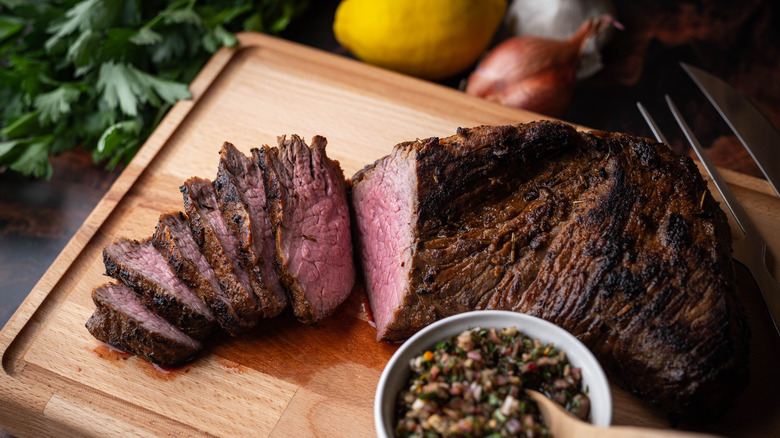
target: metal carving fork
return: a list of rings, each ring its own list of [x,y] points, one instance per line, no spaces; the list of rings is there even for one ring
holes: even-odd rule
[[[733,257],[750,271],[760,290],[777,331],[780,336],[780,287],[767,268],[765,259],[766,243],[761,237],[758,231],[721,176],[706,154],[674,103],[667,94],[666,100],[669,107],[679,125],[720,193],[744,234],[744,238],[733,241]],[[668,144],[655,122],[641,103],[636,104],[658,141]]]

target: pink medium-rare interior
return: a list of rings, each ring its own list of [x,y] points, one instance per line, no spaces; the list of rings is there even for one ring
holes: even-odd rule
[[[231,263],[234,272],[241,284],[245,287],[247,291],[253,291],[248,273],[241,264],[239,260],[238,245],[238,241],[229,228],[219,210],[217,199],[210,183],[205,183],[200,187],[205,193],[202,200],[207,201],[210,208],[199,208],[198,212],[209,225],[212,229]]]
[[[106,292],[113,296],[115,303],[120,306],[120,310],[127,315],[131,315],[150,332],[155,332],[163,334],[167,338],[173,339],[193,349],[200,349],[202,345],[179,330],[179,329],[151,311],[142,303],[133,290],[121,284],[111,284],[106,286]]]
[[[234,178],[238,188],[245,198],[252,222],[252,248],[255,254],[262,259],[258,263],[264,284],[270,293],[274,295],[279,302],[287,303],[287,294],[275,270],[274,262],[275,258],[275,239],[273,235],[267,204],[267,200],[263,180],[259,170],[249,158],[240,160],[245,172],[245,178]]]
[[[180,221],[177,219],[168,222],[173,232],[172,235],[177,247],[181,251],[182,255],[193,262],[197,268],[198,272],[207,280],[212,288],[221,296],[221,288],[213,270],[204,256],[197,247],[197,244],[192,236],[188,224],[184,221]]]
[[[212,313],[206,306],[176,275],[170,267],[167,260],[157,251],[148,239],[137,244],[130,241],[122,242],[118,245],[111,245],[116,247],[115,255],[153,281],[161,285],[178,296],[181,300],[201,314],[212,317]]]
[[[378,339],[384,336],[387,327],[406,295],[413,251],[413,234],[416,218],[414,214],[417,195],[417,184],[414,159],[398,159],[397,154],[408,153],[402,150],[396,150],[393,154],[382,161],[377,167],[382,166],[385,170],[375,169],[353,188],[353,206],[357,222],[360,257],[364,273],[367,293],[377,328]]]
[[[307,300],[313,304],[313,310],[316,314],[327,313],[344,301],[351,291],[354,284],[354,266],[353,262],[349,210],[344,187],[342,183],[343,177],[332,164],[328,164],[323,147],[313,143],[310,164],[302,161],[308,161],[310,155],[304,151],[295,152],[294,178],[294,192],[300,195],[294,201],[297,205],[292,210],[291,220],[284,224],[290,227],[291,236],[303,236],[296,247],[283,248],[288,256],[288,268],[298,279]],[[291,239],[282,239],[283,244],[292,245]],[[312,169],[325,169],[325,172],[311,172]],[[305,148],[301,141],[296,147]]]

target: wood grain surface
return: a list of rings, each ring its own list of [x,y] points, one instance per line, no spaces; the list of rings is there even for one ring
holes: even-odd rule
[[[372,406],[375,387],[383,367],[398,346],[376,342],[360,285],[335,315],[312,327],[299,324],[290,313],[263,322],[251,333],[235,338],[216,336],[194,362],[176,370],[164,370],[98,343],[83,326],[94,309],[90,291],[105,281],[101,250],[116,236],[139,238],[151,235],[160,213],[183,208],[178,186],[189,176],[215,177],[221,143],[228,140],[245,152],[261,144],[274,144],[278,135],[297,133],[308,139],[317,133],[329,139],[328,155],[340,162],[347,176],[388,153],[395,144],[409,139],[452,135],[459,126],[525,122],[537,119],[536,115],[496,105],[435,84],[406,77],[268,36],[243,34],[239,48],[219,51],[192,85],[193,100],[178,103],[118,179],[0,333],[2,368],[0,375],[0,428],[21,436],[183,436],[200,435],[251,436],[373,436]],[[780,387],[775,371],[780,355],[780,343],[748,274],[739,268],[740,293],[749,316],[751,329],[751,384],[718,421],[704,425],[681,424],[681,428],[737,436],[773,436],[780,427],[780,406],[775,399]],[[780,218],[780,200],[771,195],[768,183],[733,172],[724,174],[768,241],[771,271],[780,279],[780,232],[775,228]],[[669,427],[661,412],[613,386],[614,424]]]

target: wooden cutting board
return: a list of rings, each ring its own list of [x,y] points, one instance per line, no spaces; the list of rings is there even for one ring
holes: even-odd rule
[[[243,34],[238,48],[219,51],[192,84],[193,100],[176,104],[0,333],[0,428],[21,436],[149,435],[308,436],[374,436],[372,405],[378,377],[398,345],[376,343],[360,285],[335,315],[314,326],[301,325],[289,314],[263,322],[251,333],[235,338],[221,335],[210,341],[198,359],[181,369],[163,370],[98,343],[83,326],[95,308],[89,296],[92,289],[104,282],[101,249],[116,236],[141,238],[151,234],[161,212],[183,209],[178,187],[188,176],[214,177],[221,143],[229,140],[245,152],[260,144],[275,144],[277,135],[297,133],[308,139],[317,133],[328,138],[328,155],[339,160],[347,176],[389,152],[396,143],[410,139],[452,135],[459,126],[528,122],[540,116],[493,104],[444,87],[400,75],[267,36]],[[758,294],[744,270],[740,271],[740,292],[752,326],[750,386],[718,421],[692,429],[736,436],[770,436],[780,429],[780,380],[776,371],[780,353],[780,344]],[[769,242],[770,263],[775,276],[780,279],[780,203],[765,182],[728,171],[725,176]],[[669,427],[661,412],[613,386],[615,424]]]

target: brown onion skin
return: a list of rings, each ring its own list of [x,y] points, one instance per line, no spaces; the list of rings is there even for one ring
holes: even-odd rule
[[[465,91],[468,94],[480,97],[509,106],[523,109],[554,117],[562,117],[569,108],[576,82],[576,71],[584,45],[588,38],[606,28],[612,22],[610,17],[587,20],[578,31],[567,40],[562,41],[532,36],[512,37],[500,43],[486,55],[469,78]]]

